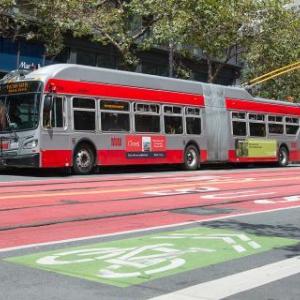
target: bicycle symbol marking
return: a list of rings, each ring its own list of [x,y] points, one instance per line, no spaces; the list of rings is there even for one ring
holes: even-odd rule
[[[244,234],[228,233],[201,234],[185,233],[172,233],[160,235],[150,237],[151,242],[147,245],[129,247],[125,248],[113,247],[96,247],[85,249],[69,250],[42,257],[36,260],[36,263],[40,265],[55,266],[86,264],[95,262],[97,264],[93,266],[93,272],[94,276],[105,279],[148,277],[152,275],[167,272],[181,267],[185,265],[190,254],[207,253],[205,254],[216,253],[216,249],[205,247],[198,247],[198,243],[206,240],[206,244],[210,241],[218,240],[226,244],[238,253],[246,252],[247,248],[254,249],[258,249],[262,246]],[[195,246],[189,246],[182,249],[185,242],[198,240]],[[178,243],[177,249],[175,240],[183,240],[180,247]],[[237,240],[244,244],[237,243]],[[167,242],[161,243],[162,240]]]
[[[169,243],[162,244],[154,244],[141,247],[123,248],[96,248],[68,251],[40,258],[36,262],[41,265],[61,265],[85,263],[101,260],[109,265],[98,270],[97,276],[103,278],[129,278],[155,274],[172,270],[184,265],[187,261],[182,256],[188,253],[194,253],[207,252],[205,253],[215,252],[215,249],[191,247],[184,250],[175,249],[173,244]],[[126,272],[127,269],[134,270],[130,272]],[[144,254],[147,253],[151,252],[151,254]],[[72,259],[68,258],[70,255]]]

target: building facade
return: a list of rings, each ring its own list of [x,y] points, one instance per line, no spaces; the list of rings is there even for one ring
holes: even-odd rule
[[[122,69],[121,59],[116,50],[111,46],[105,46],[82,39],[71,38],[67,38],[65,42],[65,47],[61,53],[50,59],[45,56],[43,44],[35,43],[22,40],[13,41],[6,38],[0,37],[0,78],[2,78],[5,74],[22,66],[37,65],[43,66],[56,63],[70,63],[94,66],[117,69]],[[169,64],[168,51],[160,48],[150,50],[138,53],[139,63],[134,71],[150,74],[164,76],[168,76],[169,68]],[[204,61],[201,60],[201,53],[195,53],[195,59],[190,59],[180,58],[180,64],[190,71],[190,79],[205,82],[207,81],[207,67]],[[240,69],[240,65],[237,57],[225,66],[218,79],[217,83],[228,85],[234,84]]]

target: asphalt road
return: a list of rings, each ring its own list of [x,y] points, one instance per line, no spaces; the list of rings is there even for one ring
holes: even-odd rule
[[[300,299],[300,217],[300,168],[294,166],[282,169],[273,168],[231,169],[207,169],[195,172],[163,171],[136,172],[116,174],[112,172],[84,177],[58,177],[55,173],[29,174],[14,172],[8,174],[0,173],[0,299],[93,299],[151,299],[155,300],[230,299]]]

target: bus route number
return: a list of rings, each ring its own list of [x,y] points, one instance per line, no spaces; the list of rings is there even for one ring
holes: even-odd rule
[[[119,137],[111,137],[111,146],[114,147],[121,147],[122,145],[122,139]]]

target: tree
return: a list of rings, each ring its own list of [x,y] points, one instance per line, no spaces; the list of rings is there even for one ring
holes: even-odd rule
[[[8,0],[4,0],[0,5],[0,25],[2,25],[0,32],[2,36],[17,38],[22,38],[41,41],[45,46],[46,54],[50,56],[58,53],[64,45],[63,40],[66,35],[72,35],[78,37],[84,37],[103,44],[109,44],[113,45],[120,55],[126,67],[129,68],[136,65],[137,61],[135,54],[136,45],[139,39],[146,34],[149,29],[155,21],[154,19],[135,27],[133,25],[135,19],[141,19],[143,18],[131,9],[130,1],[120,0],[67,0],[63,1],[57,0],[28,0],[24,1]]]
[[[246,50],[251,42],[252,37],[245,33],[245,29],[255,21],[262,1],[238,0],[146,0],[142,2],[139,0],[131,0],[139,9],[140,13],[144,14],[147,12],[157,19],[151,31],[151,36],[147,38],[148,46],[152,47],[156,45],[166,45],[170,48],[174,48],[183,55],[191,57],[191,48],[197,48],[202,50],[202,55],[201,60],[206,61],[208,69],[208,82],[216,82],[219,74],[223,67],[239,52]]]
[[[208,82],[216,82],[221,70],[237,55],[243,59],[247,68],[243,75],[245,80],[255,77],[273,69],[298,60],[300,55],[299,13],[287,10],[284,5],[289,1],[283,0],[131,0],[21,0],[2,0],[0,4],[0,34],[7,37],[28,39],[41,41],[45,46],[46,54],[50,56],[56,54],[62,49],[65,35],[88,38],[101,44],[108,44],[113,45],[120,55],[124,69],[134,69],[138,61],[136,52],[140,49],[147,49],[159,46],[169,50],[170,75],[173,76],[174,56],[178,58],[182,55],[194,58],[190,49],[194,47],[202,50],[201,62],[206,61],[208,72]],[[299,72],[295,72],[267,83],[257,90],[260,95],[277,98],[287,95],[299,97]]]
[[[134,13],[139,15],[144,19],[150,19],[154,21],[151,25],[147,36],[144,37],[143,42],[139,45],[141,49],[147,49],[159,46],[169,50],[169,76],[173,77],[175,72],[178,73],[178,65],[174,71],[174,57],[175,53],[181,53],[184,46],[184,39],[186,35],[186,30],[190,28],[186,25],[190,20],[189,13],[191,9],[188,9],[189,1],[185,0],[131,0],[130,4]]]
[[[252,42],[252,38],[244,31],[255,22],[260,6],[260,1],[238,0],[219,0],[215,1],[201,0],[191,0],[190,9],[190,25],[186,42],[202,50],[202,58],[206,61],[208,68],[208,82],[215,82],[220,72],[224,66],[230,62],[230,60],[245,51]]]
[[[23,31],[24,27],[24,25],[26,21],[20,14],[16,13],[16,1],[14,0],[2,0],[0,4],[0,35],[4,37],[8,37],[14,39],[18,38],[18,37],[26,35],[26,31]]]
[[[0,35],[3,37],[9,38],[13,40],[20,39],[30,40],[42,42],[45,46],[46,54],[51,55],[60,51],[63,46],[63,42],[64,26],[62,26],[65,20],[63,12],[61,8],[60,1],[55,0],[51,1],[41,0],[2,0],[0,6]]]
[[[256,35],[245,56],[245,60],[247,63],[243,76],[245,81],[249,80],[266,73],[279,68],[296,62],[300,60],[300,12],[289,10],[282,5],[278,5],[270,0],[268,7],[268,17],[259,25],[259,34]],[[290,96],[300,101],[300,71],[299,69],[270,80],[254,88],[255,93],[260,96],[278,99],[284,99]]]

